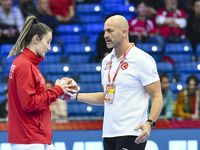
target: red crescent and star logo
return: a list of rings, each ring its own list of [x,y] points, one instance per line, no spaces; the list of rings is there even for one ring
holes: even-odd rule
[[[128,68],[128,64],[129,63],[125,62],[121,65],[121,69],[124,70],[126,70]]]

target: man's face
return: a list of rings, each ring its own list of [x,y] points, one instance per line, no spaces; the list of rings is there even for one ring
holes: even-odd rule
[[[177,0],[165,0],[166,9],[169,11],[175,11],[177,8],[178,4]]]
[[[195,80],[191,79],[189,82],[189,84],[187,86],[188,90],[190,94],[194,94],[198,87],[197,82],[196,84]]]
[[[49,7],[49,1],[47,0],[39,0],[38,3],[38,8],[43,12],[48,12],[50,8]]]
[[[196,16],[200,16],[200,1],[196,1],[194,4],[193,8]]]
[[[137,11],[138,16],[146,16],[147,14],[147,8],[145,4],[146,3],[140,3],[137,7],[136,11]]]
[[[167,91],[169,88],[170,84],[169,83],[169,79],[167,77],[163,77],[161,83],[161,87],[162,91]]]
[[[2,8],[6,10],[7,11],[8,11],[12,8],[13,4],[13,1],[11,0],[1,0],[1,4]]]
[[[104,36],[106,43],[107,47],[110,48],[114,48],[121,43],[122,39],[123,30],[121,29],[120,28],[116,21],[112,19],[109,19],[105,22],[104,27],[104,32],[105,32]]]

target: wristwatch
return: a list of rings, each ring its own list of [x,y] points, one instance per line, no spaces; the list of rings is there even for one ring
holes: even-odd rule
[[[147,122],[149,122],[151,125],[152,129],[155,127],[156,123],[155,121],[148,119]]]

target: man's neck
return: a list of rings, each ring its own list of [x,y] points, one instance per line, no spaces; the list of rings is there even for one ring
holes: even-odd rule
[[[146,16],[138,16],[137,19],[140,20],[145,21],[146,20]]]
[[[126,51],[130,46],[131,44],[129,42],[125,44],[122,44],[116,47],[115,50],[115,54],[117,58],[120,58]]]

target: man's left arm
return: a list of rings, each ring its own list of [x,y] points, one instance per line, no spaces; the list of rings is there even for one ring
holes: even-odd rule
[[[150,96],[152,100],[152,105],[149,118],[151,120],[156,121],[159,116],[162,109],[163,103],[161,89],[160,85],[160,81],[157,81],[153,83],[146,86],[145,87],[146,90]],[[136,138],[135,143],[139,144],[145,142],[149,138],[151,129],[152,129],[151,126],[150,122],[146,122],[142,124],[141,124],[137,127],[134,129],[137,130],[141,129],[143,132]]]

